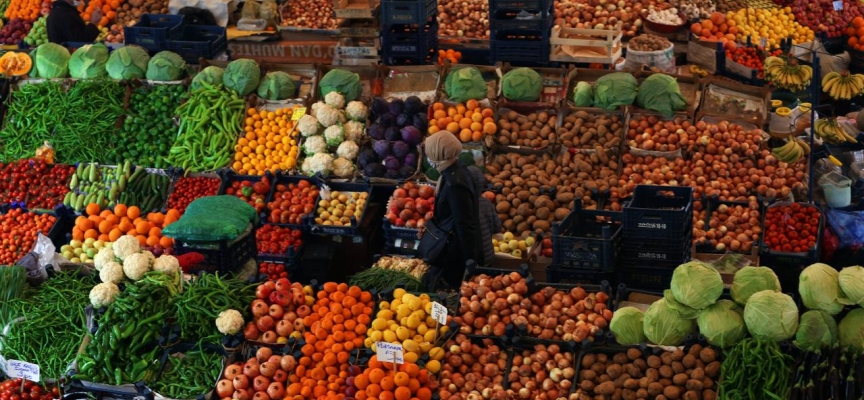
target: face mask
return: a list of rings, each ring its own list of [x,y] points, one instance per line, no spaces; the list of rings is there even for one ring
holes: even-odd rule
[[[72,2],[72,5],[77,8],[78,7],[83,4],[82,3],[82,2],[77,0]]]

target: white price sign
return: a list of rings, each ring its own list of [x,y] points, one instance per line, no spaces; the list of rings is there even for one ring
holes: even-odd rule
[[[839,11],[843,10],[843,2],[840,0],[836,0],[838,1],[833,1],[833,7],[835,11]]]
[[[404,364],[404,359],[402,345],[397,343],[380,342],[376,342],[376,355],[378,360],[382,362],[392,362],[396,364]]]
[[[431,315],[438,323],[442,325],[446,325],[448,312],[447,308],[437,302],[433,302]]]
[[[23,378],[30,381],[39,382],[41,381],[39,365],[17,360],[6,360],[7,375],[12,378]]]

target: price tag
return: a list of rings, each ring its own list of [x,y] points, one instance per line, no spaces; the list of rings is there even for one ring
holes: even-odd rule
[[[448,312],[447,308],[437,302],[433,302],[431,315],[440,325],[446,325]]]
[[[40,369],[39,365],[17,360],[8,360],[6,364],[8,376],[14,378],[23,378],[30,381],[39,382],[41,381],[40,374]]]
[[[761,38],[760,39],[760,45],[763,49],[767,49],[767,38],[763,37]]]
[[[300,107],[298,108],[297,108],[293,111],[291,121],[296,121],[302,118],[306,113],[306,108],[304,107]]]
[[[843,2],[840,0],[836,0],[838,1],[833,1],[833,7],[835,11],[838,11],[843,10]]]
[[[404,364],[402,345],[397,343],[396,344],[387,342],[376,342],[376,355],[378,360],[384,362],[392,362],[396,364]]]

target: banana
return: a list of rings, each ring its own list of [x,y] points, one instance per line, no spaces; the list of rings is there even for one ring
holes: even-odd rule
[[[823,87],[827,86],[829,82],[835,79],[840,77],[839,73],[835,71],[832,71],[824,76],[822,80],[822,85]]]
[[[795,140],[798,146],[802,148],[804,155],[809,155],[811,151],[811,149],[809,145],[804,141],[800,139],[796,138]]]

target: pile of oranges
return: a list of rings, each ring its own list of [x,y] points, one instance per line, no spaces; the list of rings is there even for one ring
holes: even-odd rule
[[[481,141],[487,135],[497,133],[497,126],[494,119],[494,114],[492,108],[481,107],[478,101],[471,99],[464,104],[460,103],[454,106],[445,107],[444,103],[436,102],[432,104],[432,117],[429,122],[428,132],[430,135],[443,130],[453,133],[464,143]]]
[[[162,229],[179,219],[181,213],[174,209],[170,209],[165,213],[150,213],[142,217],[140,209],[136,206],[127,207],[124,203],[116,205],[113,210],[109,209],[101,210],[100,206],[94,203],[86,205],[85,214],[76,218],[75,225],[72,230],[72,240],[83,241],[87,239],[92,239],[104,242],[113,242],[125,235],[135,236],[141,246],[154,246],[158,244],[164,248],[173,248],[173,239],[162,236]]]
[[[461,52],[450,49],[445,50],[441,48],[438,52],[438,65],[444,65],[446,60],[451,64],[457,64],[461,60],[462,56]]]
[[[244,135],[239,138],[235,148],[235,154],[232,168],[241,175],[264,175],[266,171],[274,172],[278,170],[292,170],[296,165],[299,148],[297,140],[298,132],[293,129],[295,121],[292,121],[293,109],[287,108],[274,111],[264,111],[251,106],[247,110],[244,128]]]
[[[17,18],[27,21],[36,21],[39,17],[42,4],[42,0],[12,0],[9,4],[4,15],[8,21]]]
[[[864,18],[858,16],[851,21],[850,26],[846,28],[846,34],[849,38],[847,43],[850,48],[860,51],[864,51]]]
[[[100,9],[102,13],[102,17],[97,25],[100,27],[106,27],[116,19],[116,11],[121,5],[121,0],[93,0],[87,3],[86,9],[83,10],[81,14],[84,21],[87,22],[91,21],[91,16],[95,10]]]
[[[353,397],[358,400],[431,400],[434,381],[429,379],[429,372],[414,363],[408,362],[399,365],[387,362],[381,362],[377,360],[377,356],[372,356],[365,370],[353,379],[356,392]]]

